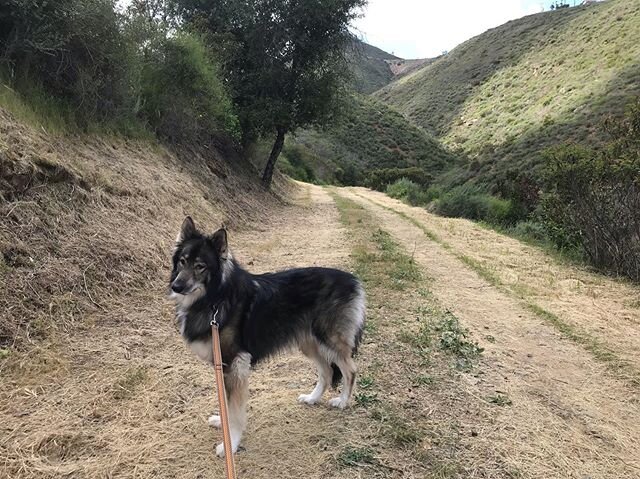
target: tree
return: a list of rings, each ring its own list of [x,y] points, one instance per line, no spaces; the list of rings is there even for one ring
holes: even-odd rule
[[[184,20],[197,28],[204,29],[225,64],[241,126],[244,146],[249,145],[260,136],[274,135],[275,139],[262,176],[265,187],[270,185],[275,165],[283,147],[286,134],[304,126],[326,124],[336,112],[339,100],[344,93],[348,69],[344,55],[346,44],[351,38],[348,26],[368,0],[211,0],[176,0]]]

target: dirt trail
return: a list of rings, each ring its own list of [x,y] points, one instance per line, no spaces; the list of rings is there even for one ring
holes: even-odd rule
[[[531,300],[541,307],[593,336],[605,344],[624,360],[632,364],[640,371],[640,288],[619,280],[612,279],[585,269],[562,264],[538,249],[464,219],[443,218],[429,213],[423,208],[414,208],[392,199],[381,193],[359,188],[358,193],[367,195],[371,199],[409,215],[419,221],[455,250],[461,252],[486,267],[516,294]]]
[[[513,403],[508,407],[497,408],[494,423],[480,434],[494,438],[494,453],[500,455],[524,477],[555,478],[640,478],[640,410],[636,391],[607,374],[605,366],[594,359],[583,347],[563,338],[557,331],[522,306],[516,298],[495,288],[408,220],[371,202],[369,198],[412,215],[439,235],[444,235],[465,253],[473,255],[475,251],[492,252],[492,260],[499,264],[510,263],[518,255],[511,249],[524,250],[515,241],[486,233],[478,227],[470,228],[466,235],[450,233],[460,226],[457,220],[434,219],[422,210],[411,208],[377,193],[362,189],[341,189],[340,194],[360,204],[377,216],[381,227],[390,232],[414,257],[432,279],[431,290],[474,334],[484,348],[487,364],[479,378],[469,378],[469,387],[477,398],[505,396]],[[624,296],[626,286],[602,279],[607,285],[606,298]],[[566,277],[579,273],[544,258],[546,267]],[[535,253],[532,263],[543,261],[542,253]],[[628,336],[637,334],[628,324]],[[579,305],[580,314],[587,314],[583,305]],[[598,310],[590,315],[599,316],[603,313]],[[471,236],[475,240],[464,243]],[[526,264],[522,258],[517,264]]]

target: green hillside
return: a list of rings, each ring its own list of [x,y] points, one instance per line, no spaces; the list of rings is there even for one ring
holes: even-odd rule
[[[367,97],[355,96],[341,118],[328,130],[305,130],[296,134],[295,143],[303,146],[319,158],[312,166],[319,178],[325,181],[333,181],[333,172],[328,165],[332,164],[342,169],[354,169],[361,175],[372,169],[420,166],[431,174],[438,174],[455,160],[437,141],[409,122],[401,115],[383,104]]]
[[[347,52],[347,55],[353,77],[353,84],[356,91],[360,93],[367,94],[371,93],[390,83],[395,75],[387,62],[392,60],[402,62],[403,60],[378,48],[358,40],[354,40]]]
[[[540,152],[550,146],[567,141],[596,144],[603,140],[604,135],[599,127],[602,119],[609,114],[619,115],[632,98],[640,93],[640,0],[610,0],[599,4],[542,13],[512,21],[469,40],[435,62],[385,87],[373,95],[399,111],[416,124],[443,140],[446,145],[468,157],[468,166],[448,173],[449,183],[459,183],[472,178],[478,182],[491,185],[494,192],[505,177],[535,169],[540,163]]]

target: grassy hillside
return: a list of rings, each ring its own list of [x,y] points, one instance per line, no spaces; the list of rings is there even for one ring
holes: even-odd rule
[[[540,165],[540,152],[549,146],[568,141],[596,144],[605,138],[599,126],[602,117],[611,114],[620,115],[632,97],[640,92],[640,0],[611,0],[595,5],[547,12],[512,21],[468,41],[435,62],[375,93],[375,97],[388,103],[422,128],[443,140],[448,146],[465,154],[469,159],[468,167],[449,172],[448,182],[459,183],[472,178],[481,183],[488,183],[495,190],[500,182],[513,173],[528,172]]]
[[[26,125],[0,107],[0,283],[12,286],[0,289],[0,351],[6,347],[20,348],[35,340],[53,340],[80,326],[99,324],[108,310],[118,310],[134,296],[163,294],[172,244],[185,214],[192,214],[201,224],[216,225],[225,221],[233,230],[251,222],[259,222],[278,201],[260,185],[253,168],[231,152],[222,152],[212,147],[169,150],[146,141],[126,140],[104,136],[46,134],[43,128]]]
[[[357,92],[367,94],[371,93],[381,88],[393,80],[394,75],[388,61],[395,61],[402,62],[403,60],[378,48],[358,40],[354,40],[348,51],[348,58],[352,71],[354,88]]]
[[[295,142],[309,149],[319,159],[313,166],[319,173],[319,177],[326,181],[333,181],[332,172],[328,162],[344,170],[352,168],[363,174],[367,170],[383,168],[420,166],[432,174],[437,174],[454,161],[453,156],[434,139],[409,122],[404,117],[380,102],[365,97],[355,96],[343,116],[328,130],[306,130],[297,134]]]

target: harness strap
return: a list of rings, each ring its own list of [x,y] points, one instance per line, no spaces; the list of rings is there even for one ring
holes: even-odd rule
[[[225,467],[226,479],[236,479],[235,467],[231,439],[226,399],[226,392],[224,382],[223,366],[219,332],[219,324],[217,319],[219,308],[215,308],[211,322],[212,334],[213,361],[216,378],[221,423],[223,434],[223,441],[225,452]]]

